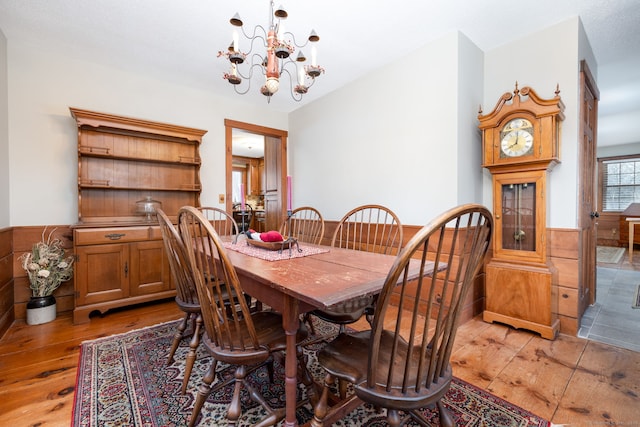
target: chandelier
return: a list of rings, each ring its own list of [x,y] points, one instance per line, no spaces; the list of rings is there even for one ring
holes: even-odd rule
[[[223,78],[233,85],[235,91],[239,94],[246,94],[250,89],[254,74],[260,78],[262,83],[260,92],[267,97],[268,102],[280,87],[281,78],[287,74],[289,83],[291,96],[296,101],[300,101],[324,69],[317,65],[317,52],[315,44],[320,38],[313,29],[304,44],[300,45],[296,42],[295,37],[291,32],[285,32],[283,22],[288,15],[281,5],[274,11],[274,1],[270,0],[270,8],[269,25],[267,30],[260,25],[255,26],[252,35],[247,34],[244,29],[242,20],[237,12],[229,21],[234,27],[238,27],[242,30],[242,34],[248,41],[249,50],[245,52],[240,50],[238,28],[234,29],[232,42],[226,51],[219,51],[218,56],[228,58],[230,65],[230,71],[224,74]],[[301,49],[306,46],[311,41],[311,63],[304,65],[307,59]],[[298,52],[295,60],[291,59],[297,47]]]

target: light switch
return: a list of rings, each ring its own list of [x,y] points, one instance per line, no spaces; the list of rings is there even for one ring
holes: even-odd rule
[[[219,194],[219,203],[224,203],[225,201],[225,195],[223,194]]]

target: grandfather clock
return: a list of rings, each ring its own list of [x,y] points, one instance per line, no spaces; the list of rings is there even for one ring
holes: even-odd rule
[[[564,105],[560,98],[558,88],[553,99],[542,99],[529,87],[518,88],[517,82],[513,93],[507,92],[500,98],[493,111],[483,116],[481,110],[478,117],[483,136],[483,165],[492,173],[493,191],[493,209],[496,225],[493,243],[493,256],[486,268],[486,303],[482,318],[488,322],[498,321],[515,327],[535,331],[545,338],[555,339],[560,324],[557,318],[557,274],[550,262],[547,249],[547,175],[559,161],[560,124],[564,117]]]

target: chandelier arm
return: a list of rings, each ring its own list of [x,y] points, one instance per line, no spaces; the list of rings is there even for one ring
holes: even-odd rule
[[[295,63],[291,58],[291,57],[286,58],[288,59],[281,59],[279,60],[280,64],[280,73],[281,75],[284,71],[285,72],[291,76],[290,72],[287,70],[285,70],[285,68],[289,63],[293,63],[295,67]]]
[[[242,91],[238,89],[238,86],[240,85],[234,85],[234,91],[238,94],[243,95],[249,92],[249,91],[251,87],[251,82],[249,81],[247,85],[246,90]]]
[[[251,45],[255,39],[263,39],[264,47],[268,46],[266,41],[268,32],[266,31],[264,27],[260,25],[256,25],[253,31],[253,33],[250,37],[245,31],[244,26],[241,27],[243,36],[247,39],[251,41]],[[262,30],[262,34],[257,34],[258,30]]]
[[[251,40],[250,46],[250,50],[246,52],[247,55],[251,55],[254,50],[253,42],[258,39],[262,39],[262,38],[263,37],[259,36],[254,39]],[[262,48],[266,48],[266,44],[262,44],[261,42],[260,47]],[[266,43],[266,40],[263,39],[263,43]],[[258,55],[260,54],[254,53],[254,55]]]
[[[295,36],[293,33],[289,32],[285,32],[284,35],[290,35],[293,45],[298,48],[303,48],[307,46],[310,43],[308,39],[306,40],[304,44],[298,44],[296,41]]]
[[[251,82],[253,77],[254,69],[255,68],[262,70],[262,66],[259,64],[253,64],[249,67],[249,71],[248,75],[244,75],[238,70],[238,74],[243,80],[247,82],[246,86],[243,84],[234,85],[234,91],[238,94],[243,95],[249,92],[251,88]],[[239,88],[240,86],[247,87],[243,90]],[[254,54],[255,57],[260,55]],[[259,74],[263,74],[262,72]]]
[[[282,70],[281,71],[281,78],[285,73],[289,78],[288,77],[289,83],[289,92],[292,97],[296,102],[300,102],[302,99],[302,94],[297,93],[294,89],[294,87],[297,83],[297,76],[293,76],[291,72],[283,66]],[[289,61],[292,62],[294,61]],[[282,82],[282,77],[281,80]]]
[[[252,63],[248,70],[248,75],[245,75],[239,71],[238,72],[238,73],[242,78],[250,81],[253,78],[254,68],[258,68],[261,72],[259,73],[265,75],[262,72],[263,69],[261,64],[259,63]],[[259,56],[256,53],[255,56]]]
[[[307,86],[308,89],[312,87],[316,81],[316,79],[312,77],[310,78],[310,82]]]

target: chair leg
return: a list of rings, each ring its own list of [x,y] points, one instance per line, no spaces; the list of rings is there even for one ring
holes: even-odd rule
[[[438,400],[437,405],[439,411],[440,425],[444,427],[455,427],[456,425],[454,420],[451,414],[440,401],[439,402]]]
[[[439,425],[442,427],[456,427],[456,424],[451,414],[441,402],[442,401],[438,401],[435,405],[438,409],[439,415]],[[428,419],[423,415],[419,408],[408,412],[409,416],[415,421],[421,425],[421,426],[428,427],[432,425]],[[434,406],[433,404],[428,407]]]
[[[334,379],[330,374],[326,374],[324,381],[324,386],[320,397],[317,403],[314,407],[314,414],[313,418],[310,423],[311,427],[324,427],[324,421],[323,421],[327,414],[329,408],[328,404],[329,390],[330,386],[334,383]]]
[[[196,355],[200,340],[203,320],[200,314],[196,315],[194,331],[192,338],[190,342],[190,349],[185,362],[185,371],[181,391],[182,394],[185,394],[193,367],[196,359]]]
[[[308,357],[304,353],[301,347],[297,347],[297,355],[299,367],[298,370],[298,381],[302,383],[307,391],[308,399],[312,406],[313,407],[318,403],[319,397],[315,382],[307,367]]]
[[[234,374],[235,380],[234,390],[232,398],[227,410],[227,419],[230,425],[236,425],[241,413],[241,405],[240,394],[244,381],[246,374],[246,367],[241,365],[237,367]]]
[[[387,421],[390,427],[398,427],[402,425],[403,421],[403,417],[401,417],[398,410],[387,409]]]
[[[167,366],[171,365],[174,361],[174,356],[177,349],[184,335],[191,313],[187,313],[183,319],[178,326],[171,346],[167,360]]]
[[[338,386],[339,396],[341,400],[342,400],[346,399],[347,389],[348,384],[346,380],[339,379],[338,382]]]
[[[203,378],[202,383],[199,385],[195,403],[192,412],[191,417],[189,421],[189,427],[195,426],[203,405],[211,391],[211,385],[215,377],[217,366],[217,361],[213,360],[211,365],[209,369]]]
[[[286,412],[285,408],[273,409],[259,392],[254,389],[249,383],[245,381],[244,384],[245,389],[247,390],[253,401],[258,403],[262,405],[265,410],[267,415],[256,424],[252,427],[267,427],[275,425],[285,418],[285,414]]]
[[[307,312],[308,313],[304,313],[303,318],[303,322],[307,324],[311,333],[312,337],[316,335],[316,333],[311,316],[311,314]]]

